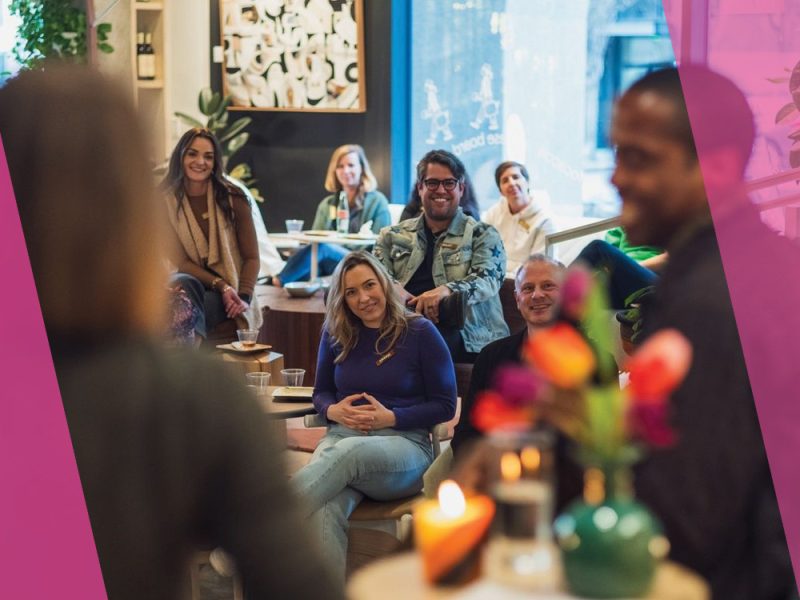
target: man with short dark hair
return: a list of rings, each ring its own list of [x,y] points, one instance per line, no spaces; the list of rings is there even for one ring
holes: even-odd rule
[[[694,107],[692,117],[701,129],[715,122],[725,126],[702,138],[705,177],[700,164],[677,69],[667,69],[647,75],[632,86],[615,105],[610,137],[616,149],[616,165],[612,180],[623,201],[621,222],[633,244],[664,246],[671,256],[644,317],[646,336],[665,328],[676,328],[688,338],[693,348],[693,363],[685,380],[672,396],[673,422],[679,439],[673,448],[655,451],[636,469],[636,494],[659,515],[672,546],[671,558],[699,572],[710,584],[714,598],[729,600],[786,598],[796,590],[761,433],[705,190],[725,191],[730,201],[715,214],[718,226],[726,219],[739,219],[744,211],[752,211],[740,185],[754,137],[753,117],[742,92],[727,79],[702,67],[681,67],[681,78],[702,83],[714,105]]]
[[[456,363],[472,363],[480,350],[488,343],[509,333],[503,317],[499,294],[506,267],[506,257],[502,242],[495,229],[464,214],[458,205],[464,190],[465,167],[458,158],[445,150],[434,150],[427,153],[417,166],[417,189],[421,197],[423,214],[381,231],[374,253],[408,294],[408,306],[436,323],[447,344]],[[452,319],[445,320],[442,308],[453,293],[461,293],[464,313],[463,327],[454,326]]]

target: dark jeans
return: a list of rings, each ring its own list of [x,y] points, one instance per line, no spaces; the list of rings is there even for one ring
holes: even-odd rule
[[[594,270],[601,270],[606,271],[611,308],[619,310],[625,308],[625,301],[627,297],[641,289],[655,284],[658,277],[655,272],[642,266],[615,247],[604,241],[594,240],[585,247],[577,257],[575,262],[582,261]]]
[[[193,276],[183,273],[175,273],[170,278],[171,287],[179,286],[184,290],[194,306],[198,308],[198,318],[195,327],[195,333],[203,338],[207,338],[207,332],[213,329],[228,318],[225,312],[221,294],[213,290],[207,290],[201,281]]]
[[[464,363],[473,364],[477,358],[478,354],[468,352],[465,347],[460,331],[452,327],[446,327],[436,324],[436,326],[443,338],[449,350],[454,363]]]

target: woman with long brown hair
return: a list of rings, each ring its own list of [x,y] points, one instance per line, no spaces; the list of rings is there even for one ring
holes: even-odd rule
[[[240,190],[225,180],[222,162],[222,149],[215,135],[208,129],[194,128],[184,133],[171,154],[167,173],[161,185],[166,197],[168,217],[176,238],[174,260],[178,273],[174,278],[175,283],[183,287],[201,311],[200,321],[196,327],[197,333],[203,337],[218,324],[228,318],[238,319],[246,329],[259,329],[263,319],[253,292],[260,267],[257,237],[249,202]]]

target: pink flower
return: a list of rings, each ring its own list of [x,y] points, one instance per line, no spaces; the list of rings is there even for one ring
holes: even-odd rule
[[[574,265],[568,270],[561,288],[561,298],[562,310],[565,316],[575,321],[581,320],[584,315],[588,296],[592,287],[595,283],[594,279],[591,272],[581,265]]]
[[[498,369],[494,382],[493,389],[509,404],[515,406],[521,406],[533,404],[539,399],[546,385],[544,381],[528,368],[516,366],[508,366]]]
[[[628,427],[630,435],[641,440],[651,446],[658,448],[669,447],[675,443],[676,435],[668,422],[668,404],[635,404],[630,407],[627,415]]]

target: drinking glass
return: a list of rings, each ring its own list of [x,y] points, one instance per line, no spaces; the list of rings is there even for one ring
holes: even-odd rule
[[[247,385],[251,387],[255,388],[256,395],[260,396],[267,395],[270,382],[270,373],[258,372],[252,372],[246,374]]]
[[[298,233],[302,231],[304,223],[304,220],[290,219],[285,220],[286,227],[287,233]]]
[[[282,369],[281,372],[285,385],[291,387],[297,387],[302,386],[305,373],[305,369]]]

